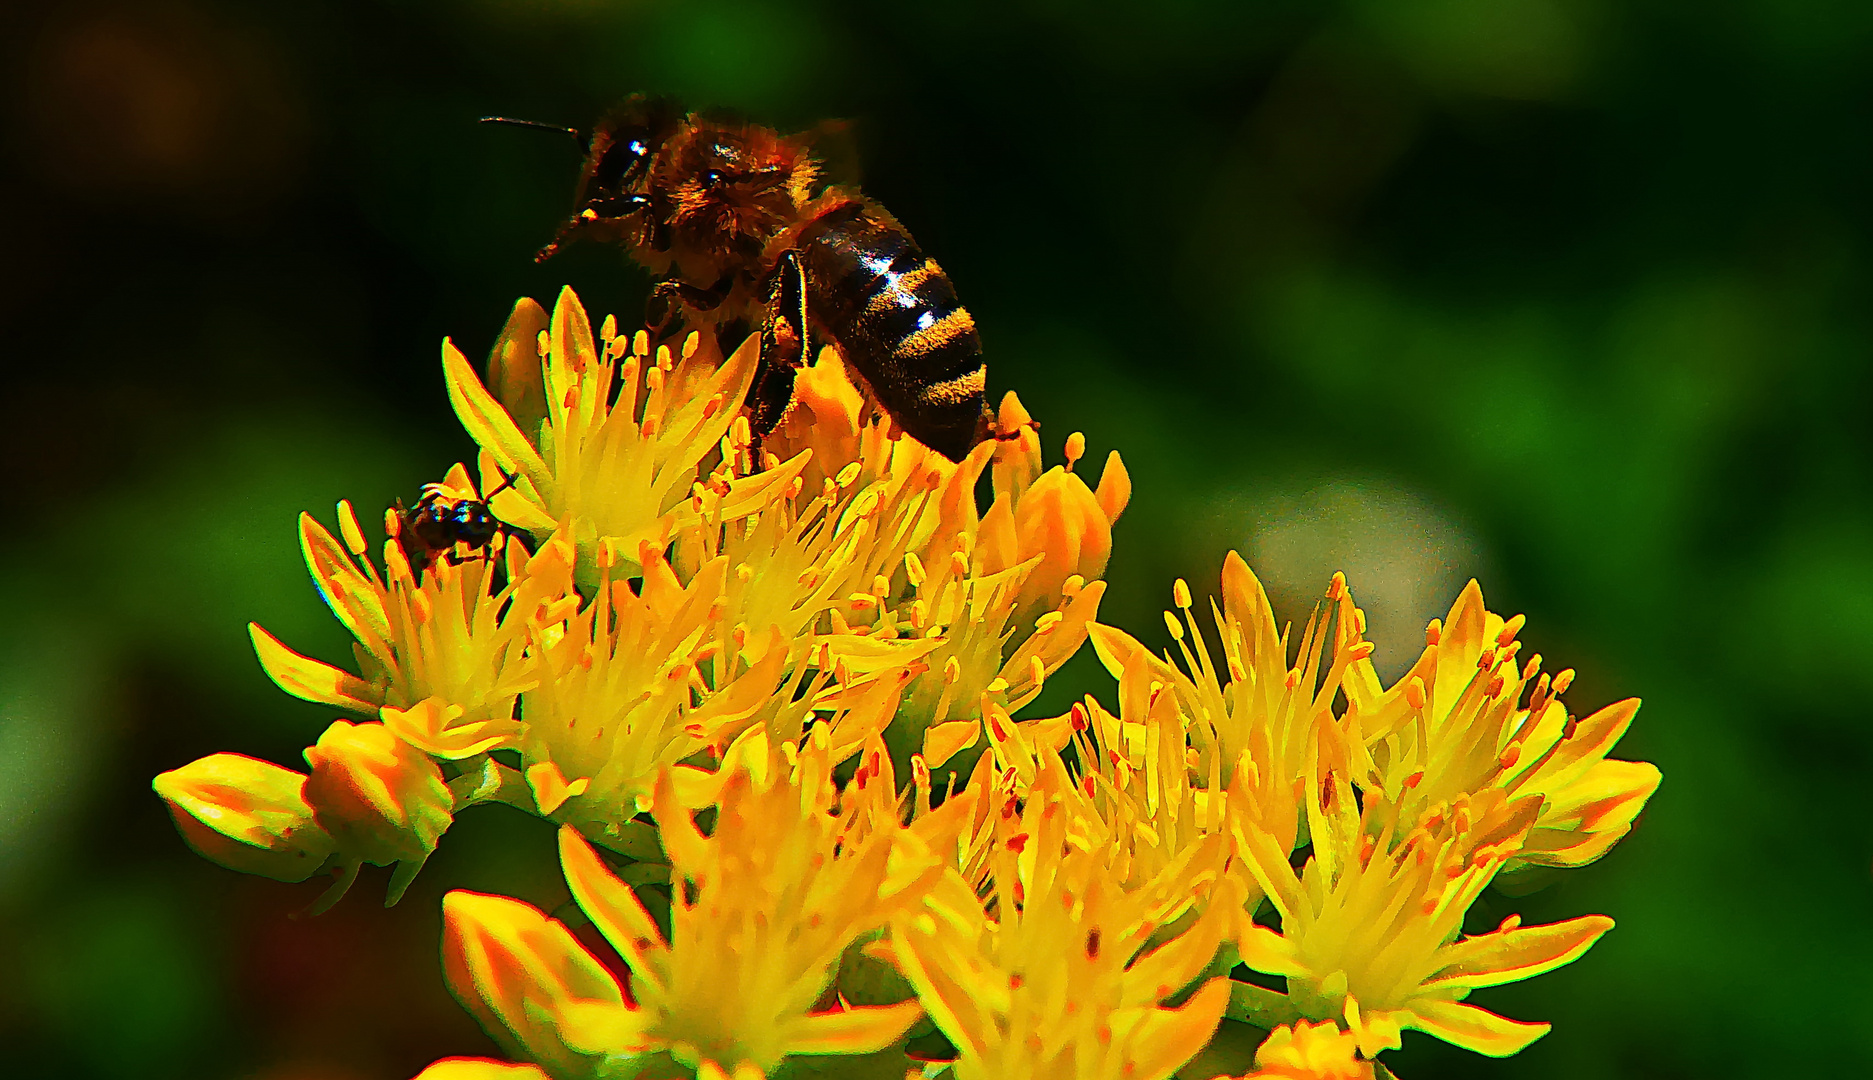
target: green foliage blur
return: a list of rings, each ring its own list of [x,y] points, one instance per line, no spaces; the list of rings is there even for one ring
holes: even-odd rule
[[[1634,834],[1603,861],[1527,898],[1485,897],[1479,920],[1613,914],[1619,928],[1574,966],[1475,1000],[1555,1030],[1516,1059],[1484,1060],[1408,1034],[1396,1070],[1406,1077],[1873,1076],[1873,826],[1866,805],[1873,635],[1873,7],[1862,0],[1344,0],[1166,0],[1157,4],[338,0],[260,5],[221,0],[76,0],[0,8],[0,455],[0,939],[0,1058],[14,1076],[402,1078],[442,1054],[493,1052],[439,978],[439,895],[455,886],[561,902],[548,828],[496,809],[465,814],[400,908],[381,910],[381,870],[322,919],[289,919],[322,889],[238,877],[188,853],[147,785],[152,774],[224,748],[292,764],[332,716],[275,691],[251,657],[246,621],[333,662],[348,650],[299,563],[294,516],[350,498],[369,516],[471,452],[442,394],[438,341],[484,353],[514,299],[575,285],[595,315],[640,313],[647,279],[603,248],[531,262],[569,204],[578,155],[563,139],[473,122],[492,112],[581,126],[629,91],[664,91],[794,129],[834,116],[856,121],[865,183],[949,270],[983,330],[992,390],[1019,389],[1053,454],[1072,430],[1126,455],[1137,493],[1118,529],[1106,618],[1158,644],[1174,576],[1213,592],[1224,551],[1238,547],[1297,621],[1336,568],[1346,571],[1392,673],[1472,574],[1497,612],[1529,614],[1528,647],[1581,674],[1568,698],[1579,712],[1634,694],[1647,702],[1618,756],[1656,761],[1666,781]],[[1112,683],[1085,657],[1050,687],[1049,707]]]

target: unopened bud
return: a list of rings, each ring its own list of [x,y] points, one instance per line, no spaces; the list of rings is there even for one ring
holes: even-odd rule
[[[303,881],[317,871],[334,848],[334,840],[317,822],[301,791],[306,774],[239,754],[217,753],[157,776],[151,786],[164,801],[185,841],[200,855],[226,868],[288,882]]]

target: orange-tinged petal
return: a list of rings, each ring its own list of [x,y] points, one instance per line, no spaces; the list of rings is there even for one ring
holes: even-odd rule
[[[420,1073],[413,1080],[551,1080],[549,1074],[536,1065],[508,1063],[486,1058],[453,1057],[437,1060]]]
[[[489,356],[487,386],[524,434],[537,445],[540,426],[547,415],[537,337],[549,327],[549,317],[539,303],[531,298],[521,298],[514,306]]]
[[[301,795],[305,774],[239,754],[219,753],[158,775],[151,785],[168,806],[179,831],[193,851],[225,867],[288,882],[302,881],[318,870],[335,847],[334,839],[316,823],[312,810]]]
[[[561,924],[530,905],[510,898],[457,890],[445,895],[443,949],[445,975],[455,997],[506,1050],[540,1063],[557,1076],[584,1072],[587,1056],[568,1045],[556,1026],[559,1011],[575,1002],[594,1001],[622,1006],[625,998],[615,979]]]
[[[383,703],[382,691],[348,672],[292,651],[256,623],[249,623],[250,638],[257,657],[266,673],[281,689],[298,698],[363,714],[374,714]]]
[[[569,781],[565,778],[557,763],[545,760],[525,768],[525,775],[541,814],[550,816],[570,798],[583,794],[590,787],[589,777]]]
[[[1492,1057],[1505,1057],[1518,1053],[1552,1029],[1548,1023],[1527,1023],[1510,1020],[1475,1006],[1453,1001],[1416,1001],[1401,1019],[1403,1026],[1424,1032],[1443,1041]]]
[[[893,1005],[852,1007],[839,1011],[811,1014],[798,1021],[792,1028],[788,1042],[789,1052],[797,1054],[867,1054],[883,1049],[897,1042],[924,1014],[923,1008],[915,999]]]
[[[1022,557],[1042,556],[1042,561],[1024,581],[1017,606],[1025,609],[1060,597],[1063,582],[1075,574],[1088,581],[1102,576],[1111,552],[1111,523],[1080,476],[1056,465],[1034,481],[1014,509],[1015,539]]]
[[[949,722],[936,725],[926,730],[922,750],[927,765],[931,768],[939,768],[961,750],[976,745],[981,735],[981,722],[978,718]]]
[[[1163,1080],[1192,1058],[1212,1038],[1230,998],[1228,979],[1214,978],[1206,983],[1180,1007],[1141,1010],[1131,1043],[1133,1054],[1123,1074],[1129,1080]]]
[[[603,935],[629,964],[635,976],[661,984],[664,976],[661,955],[666,950],[660,930],[632,889],[621,881],[604,865],[591,845],[571,825],[560,828],[559,845],[562,869],[575,900]]]
[[[1132,483],[1118,451],[1113,449],[1109,454],[1095,493],[1096,500],[1109,523],[1116,523],[1129,502],[1132,491]]]
[[[1471,937],[1447,946],[1442,955],[1450,961],[1422,985],[1425,993],[1441,995],[1523,980],[1565,965],[1580,957],[1615,924],[1606,916],[1592,915],[1553,924],[1515,928]]]
[[[460,760],[516,743],[520,728],[517,721],[504,719],[462,722],[465,707],[432,696],[405,710],[386,705],[378,711],[385,725],[399,738],[431,756],[447,760]]]

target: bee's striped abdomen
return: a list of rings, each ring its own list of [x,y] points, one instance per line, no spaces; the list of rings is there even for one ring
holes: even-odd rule
[[[919,250],[910,235],[887,215],[864,202],[853,199],[822,213],[801,232],[798,243],[808,283],[810,315],[870,384],[879,401],[909,434],[954,461],[963,458],[985,432],[985,372],[979,337],[948,276]]]

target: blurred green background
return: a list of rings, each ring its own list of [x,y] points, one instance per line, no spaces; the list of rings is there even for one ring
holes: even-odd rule
[[[1213,589],[1223,552],[1242,549],[1291,619],[1343,568],[1394,672],[1471,574],[1498,612],[1529,614],[1528,646],[1581,673],[1569,699],[1581,712],[1632,694],[1647,700],[1619,756],[1657,761],[1667,779],[1638,830],[1605,861],[1527,899],[1485,898],[1487,919],[1611,913],[1620,927],[1575,966],[1475,1000],[1556,1030],[1517,1059],[1490,1062],[1411,1034],[1394,1064],[1405,1078],[1873,1075],[1873,826],[1866,808],[1873,643],[1873,302],[1873,7],[1860,0],[1356,0],[1337,4],[1180,0],[1131,7],[1054,3],[605,4],[595,0],[273,4],[156,0],[0,8],[0,357],[0,452],[8,462],[0,566],[0,1042],[15,1076],[403,1078],[436,1056],[490,1049],[441,986],[437,898],[456,885],[550,899],[558,888],[546,829],[497,809],[465,815],[401,907],[383,911],[381,870],[323,919],[289,920],[320,889],[237,877],[187,853],[147,785],[153,773],[224,748],[292,763],[331,715],[277,693],[250,656],[246,620],[330,660],[346,649],[299,563],[294,515],[408,498],[470,449],[447,409],[436,356],[444,334],[482,354],[515,298],[574,283],[594,312],[640,313],[646,279],[603,248],[529,261],[569,205],[577,155],[559,139],[472,122],[490,111],[581,126],[626,92],[662,90],[788,127],[855,119],[867,185],[949,270],[983,329],[994,391],[1018,387],[1057,448],[1071,430],[1126,455],[1137,493],[1118,531],[1106,617],[1158,645],[1173,576]],[[1079,661],[1068,683],[1112,697],[1104,672]]]

